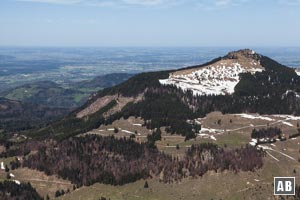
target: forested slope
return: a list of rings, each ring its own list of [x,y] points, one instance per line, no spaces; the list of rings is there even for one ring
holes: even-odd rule
[[[188,139],[195,137],[201,127],[190,121],[196,118],[203,117],[208,113],[214,111],[220,111],[224,113],[239,113],[246,112],[266,114],[300,114],[300,100],[298,92],[300,91],[300,77],[296,74],[294,70],[278,63],[270,58],[257,54],[250,55],[258,60],[261,66],[264,70],[262,72],[248,73],[240,73],[240,80],[236,86],[233,94],[223,95],[203,95],[199,96],[188,90],[183,91],[176,86],[160,84],[159,80],[168,78],[169,74],[176,71],[170,71],[152,72],[139,74],[120,84],[113,87],[104,89],[91,97],[83,106],[76,110],[69,116],[60,122],[32,133],[39,136],[51,135],[55,137],[63,138],[82,133],[95,128],[101,124],[107,124],[123,117],[127,118],[130,116],[140,117],[145,120],[145,126],[152,129],[165,126],[167,131],[172,134],[180,134],[184,136]],[[100,116],[104,113],[99,111],[97,115],[93,114],[80,119],[76,118],[76,113],[89,106],[98,99],[110,95],[114,95],[128,97],[134,97],[143,94],[142,101],[128,103],[122,110],[107,117]],[[230,52],[226,57],[216,59],[206,64],[199,66],[195,66],[195,68],[203,67],[223,59],[236,59]],[[113,101],[104,108],[109,109],[113,107]],[[59,129],[59,131],[50,131]],[[188,70],[193,69],[191,66]]]

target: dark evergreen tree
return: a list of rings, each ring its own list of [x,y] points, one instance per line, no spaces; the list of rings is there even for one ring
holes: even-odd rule
[[[144,188],[149,188],[148,182],[146,181],[144,185]]]

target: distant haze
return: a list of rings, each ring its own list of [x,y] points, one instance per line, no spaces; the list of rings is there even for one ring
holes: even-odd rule
[[[225,47],[221,48],[213,47],[176,47],[161,48],[157,47],[111,47],[77,48],[73,47],[69,48],[21,47],[0,47],[0,91],[9,88],[27,83],[38,81],[50,80],[60,84],[67,84],[84,80],[89,80],[98,75],[114,73],[129,73],[133,74],[143,72],[176,69],[188,66],[202,64],[218,57],[226,55],[230,51],[237,50],[242,47]],[[269,57],[285,65],[292,67],[300,67],[300,47],[296,48],[288,48],[253,48],[256,52]]]
[[[203,46],[241,46],[245,47],[254,46],[300,46],[300,28],[299,24],[300,14],[300,0],[179,0],[0,0],[0,46]]]

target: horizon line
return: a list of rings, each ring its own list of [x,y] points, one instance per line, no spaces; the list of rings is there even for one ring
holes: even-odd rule
[[[110,46],[106,45],[103,46],[99,45],[71,45],[22,45],[0,45],[0,48],[240,48],[244,49],[259,48],[300,48],[300,46],[282,45],[231,45],[222,45],[218,46],[210,45],[212,46],[204,45],[203,46],[197,45],[180,45],[176,46],[170,45],[155,46],[147,45],[135,45],[131,46],[125,45],[119,45],[121,46],[113,45]]]

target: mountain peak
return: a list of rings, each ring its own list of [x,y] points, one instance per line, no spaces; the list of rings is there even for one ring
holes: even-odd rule
[[[253,74],[257,72],[261,72],[266,69],[260,65],[261,56],[254,51],[250,49],[243,49],[236,51],[230,52],[225,56],[220,59],[215,61],[208,64],[197,67],[180,70],[171,73],[168,79],[160,80],[160,83],[164,85],[175,85],[180,88],[184,90],[191,90],[196,95],[223,95],[230,94],[234,93],[234,88],[238,83],[240,79],[239,74],[244,73],[249,73]]]
[[[237,59],[246,58],[250,59],[259,60],[261,56],[262,55],[257,54],[254,50],[248,49],[241,49],[241,50],[229,52],[224,58],[227,59]]]

